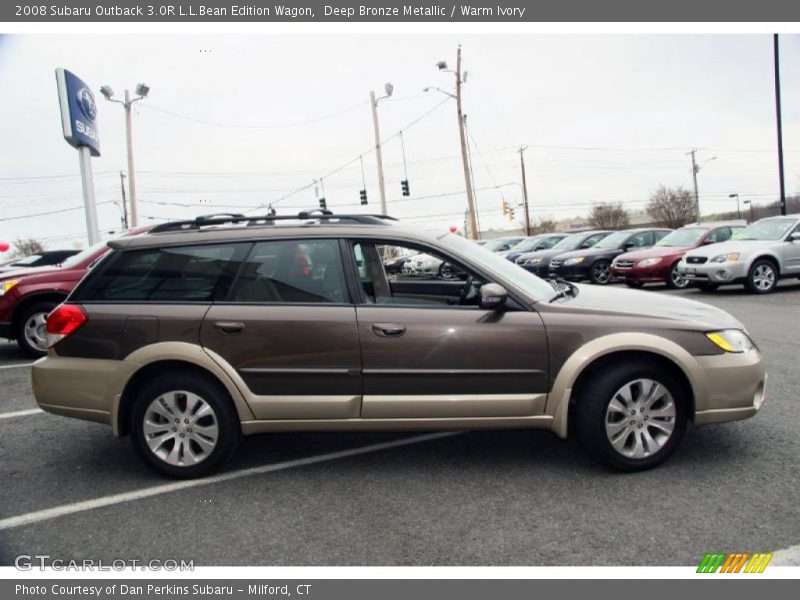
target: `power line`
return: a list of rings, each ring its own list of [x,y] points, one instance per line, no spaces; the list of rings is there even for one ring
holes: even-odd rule
[[[38,217],[84,209],[84,206],[76,206],[78,207],[73,207],[62,209],[26,215],[0,218],[0,222],[19,220]],[[109,204],[113,204],[113,201],[104,201],[97,203],[97,206]]]
[[[264,124],[256,125],[223,123],[192,117],[154,106],[150,103],[142,105],[142,107],[178,118],[189,121],[201,124],[228,128],[251,129],[276,129],[289,128],[318,122],[346,114],[355,110],[369,103],[365,101],[336,112],[321,116],[301,121],[281,124]]]

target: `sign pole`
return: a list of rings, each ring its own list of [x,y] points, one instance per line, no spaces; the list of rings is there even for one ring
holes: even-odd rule
[[[93,245],[100,241],[94,189],[91,162],[91,154],[90,149],[86,146],[79,146],[78,150],[82,185],[84,197],[84,204],[89,246]]]

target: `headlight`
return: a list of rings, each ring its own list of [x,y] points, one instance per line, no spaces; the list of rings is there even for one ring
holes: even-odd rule
[[[538,264],[542,262],[542,259],[540,258],[530,258],[524,263],[527,264]]]
[[[0,297],[6,293],[16,285],[20,280],[9,280],[4,282],[0,283]]]
[[[727,352],[736,353],[741,353],[749,351],[755,347],[753,343],[750,339],[742,330],[730,329],[706,333],[706,336],[717,346]]]
[[[662,258],[660,257],[656,257],[654,258],[650,258],[644,259],[638,262],[638,266],[643,267],[651,266],[661,262]]]
[[[733,262],[737,261],[740,257],[740,252],[735,252],[716,256],[709,261],[715,263],[722,263],[728,261]]]
[[[576,257],[574,258],[569,258],[563,263],[565,267],[566,266],[574,265],[579,264],[584,261],[584,257]]]

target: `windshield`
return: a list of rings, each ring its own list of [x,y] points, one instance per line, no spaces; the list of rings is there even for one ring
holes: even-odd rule
[[[627,231],[619,231],[608,236],[603,239],[594,246],[594,248],[603,249],[613,249],[621,247],[624,242],[631,236],[631,232]]]
[[[571,234],[561,240],[553,246],[553,249],[564,250],[566,251],[576,249],[580,246],[587,237],[583,234]]]
[[[515,239],[502,238],[496,238],[498,239],[487,240],[482,246],[487,249],[494,252],[505,245],[512,245],[515,243]]]
[[[536,237],[534,238],[528,238],[524,239],[510,249],[510,252],[526,252],[535,249],[540,242],[541,238]]]
[[[42,256],[38,254],[35,254],[16,260],[11,263],[16,266],[21,266],[30,265],[36,262],[42,258]]]
[[[680,247],[685,246],[693,246],[698,243],[700,239],[707,230],[701,227],[696,228],[682,228],[670,233],[657,242],[656,246]]]
[[[94,255],[102,248],[107,245],[107,242],[101,241],[64,260],[61,264],[63,268],[73,268]]]
[[[480,246],[469,240],[454,234],[446,234],[439,238],[440,242],[452,250],[454,254],[465,256],[476,263],[490,273],[496,274],[510,283],[526,292],[537,300],[545,300],[551,298],[555,292],[551,285],[538,277],[500,256]]]
[[[789,219],[764,219],[745,228],[734,234],[731,239],[736,240],[759,240],[764,241],[781,239],[797,222]]]

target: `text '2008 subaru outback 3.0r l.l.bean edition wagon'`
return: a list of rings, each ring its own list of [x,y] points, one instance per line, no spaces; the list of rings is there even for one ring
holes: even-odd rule
[[[765,373],[760,353],[740,322],[725,312],[701,303],[637,291],[548,283],[459,235],[430,236],[401,226],[387,216],[339,215],[316,211],[292,217],[208,217],[157,226],[149,235],[112,241],[113,250],[47,319],[49,354],[33,366],[33,388],[38,403],[45,411],[109,424],[116,435],[130,434],[137,453],[154,468],[173,477],[195,477],[209,472],[232,454],[243,434],[283,431],[437,430],[491,428],[546,428],[563,437],[574,434],[591,455],[618,469],[632,471],[656,466],[675,450],[691,420],[695,425],[748,418],[764,404]],[[384,258],[414,251],[440,258],[466,274],[460,279],[415,278],[385,273]]]

